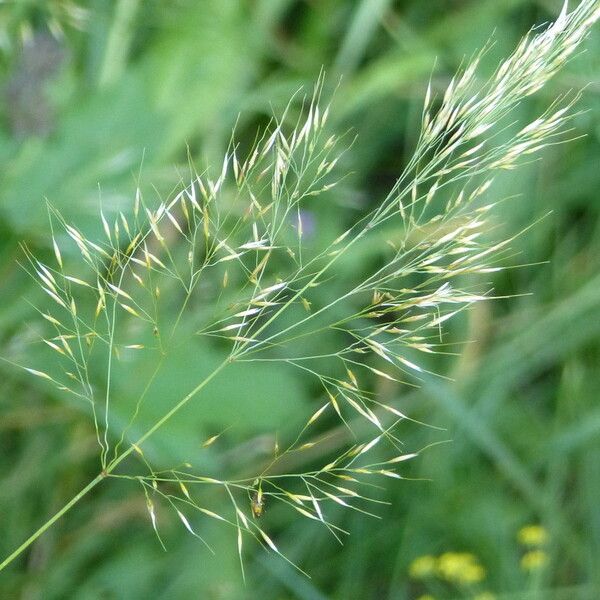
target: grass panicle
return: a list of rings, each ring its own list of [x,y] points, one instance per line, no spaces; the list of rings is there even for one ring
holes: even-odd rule
[[[193,173],[172,198],[152,208],[138,190],[131,213],[99,214],[104,238],[92,240],[50,207],[54,264],[44,264],[25,248],[26,268],[48,297],[50,305],[41,312],[48,331],[41,341],[56,355],[58,368],[50,373],[27,366],[27,370],[88,406],[95,427],[101,473],[76,497],[0,565],[4,568],[102,479],[128,479],[142,487],[153,527],[162,545],[156,504],[171,508],[182,527],[208,545],[199,533],[198,520],[213,519],[236,530],[241,566],[245,535],[271,551],[284,555],[258,517],[276,503],[319,523],[340,541],[346,532],[328,518],[328,506],[335,505],[370,515],[379,501],[367,493],[376,477],[403,479],[403,464],[420,453],[404,449],[396,426],[409,418],[399,406],[382,403],[373,392],[373,382],[382,379],[416,386],[427,367],[423,355],[447,352],[442,333],[445,322],[474,304],[494,297],[482,284],[464,288],[465,275],[482,275],[503,268],[514,238],[491,239],[493,204],[489,192],[498,171],[514,169],[550,145],[568,139],[577,93],[556,99],[536,120],[515,125],[516,109],[524,99],[539,90],[574,53],[600,14],[599,1],[585,0],[569,13],[566,4],[555,23],[531,31],[486,82],[478,78],[479,53],[458,72],[440,99],[427,89],[421,131],[413,156],[387,196],[334,238],[319,243],[309,236],[306,208],[328,200],[328,192],[344,177],[339,171],[347,141],[329,128],[330,104],[323,101],[323,76],[306,99],[295,98],[244,154],[234,138],[215,172]],[[144,453],[144,443],[192,400],[200,402],[202,389],[234,363],[260,361],[290,366],[320,385],[321,399],[297,436],[276,448],[271,459],[244,477],[218,479],[196,472],[190,465],[158,470]],[[186,337],[227,348],[225,359],[142,434],[133,435],[146,395],[172,351]],[[156,368],[131,410],[129,423],[119,429],[111,418],[116,364],[133,352],[152,353]],[[324,303],[322,290],[344,260],[351,260],[353,251],[368,240],[387,243],[387,259],[366,275],[353,274],[344,280],[345,292]],[[350,445],[310,470],[288,468],[296,456],[319,444],[336,420],[356,436]],[[386,223],[401,223],[402,235],[386,240]],[[219,513],[210,508],[206,498],[221,497]],[[71,267],[73,250],[82,264]],[[205,448],[216,442],[217,434],[204,443]]]

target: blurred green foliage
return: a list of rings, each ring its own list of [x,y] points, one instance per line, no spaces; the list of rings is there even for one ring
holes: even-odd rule
[[[593,599],[600,597],[600,368],[600,196],[600,32],[596,32],[581,55],[536,97],[519,109],[530,118],[561,92],[586,86],[571,143],[546,149],[544,158],[503,179],[496,189],[512,199],[498,206],[498,226],[514,233],[545,217],[513,244],[515,268],[489,277],[499,300],[479,304],[451,326],[449,341],[467,340],[459,357],[436,357],[430,367],[450,379],[428,378],[417,392],[382,384],[381,397],[397,400],[411,416],[447,429],[442,433],[407,423],[401,432],[410,450],[434,441],[452,440],[427,450],[410,468],[415,481],[395,481],[375,493],[392,504],[379,510],[382,521],[340,512],[340,523],[352,533],[343,547],[317,526],[273,512],[264,516],[280,547],[313,577],[307,580],[282,561],[254,547],[247,557],[247,585],[243,585],[232,533],[208,522],[204,532],[217,552],[212,556],[165,514],[166,554],[155,540],[139,489],[119,482],[99,488],[0,576],[1,598],[275,598],[361,598],[411,600],[428,593],[437,598],[472,598],[487,589],[498,598]],[[350,173],[330,206],[316,207],[318,228],[327,230],[340,220],[353,221],[364,207],[381,199],[411,154],[428,79],[440,91],[464,57],[473,54],[493,34],[495,43],[484,61],[490,69],[532,25],[553,18],[561,7],[554,0],[316,0],[149,0],[89,0],[22,0],[0,3],[1,126],[0,131],[0,353],[13,361],[36,352],[36,315],[24,298],[35,303],[39,293],[17,265],[21,240],[42,254],[50,252],[46,199],[93,236],[99,232],[98,209],[128,211],[138,183],[148,197],[164,197],[189,171],[190,160],[201,170],[222,156],[235,124],[239,140],[250,139],[301,85],[312,85],[323,66],[331,89],[338,85],[333,115],[338,129],[358,134],[341,167]],[[89,416],[16,368],[0,362],[0,552],[6,555],[97,473],[94,435]],[[198,455],[203,439],[233,423],[234,427],[206,460],[207,469],[220,467],[219,450],[229,465],[265,459],[280,423],[293,421],[316,392],[294,373],[245,369],[210,390],[209,406],[190,406],[151,450],[161,457]],[[485,580],[472,586],[409,578],[409,567],[417,556],[471,552],[485,569]],[[549,533],[547,566],[524,572],[517,532],[527,523],[541,523]],[[363,269],[385,255],[383,247],[366,249],[348,268]],[[165,387],[186,387],[184,356]],[[133,395],[137,379],[126,378],[118,388],[124,405]],[[157,412],[166,395],[156,394],[149,403]],[[219,358],[208,354],[201,361],[208,366]]]

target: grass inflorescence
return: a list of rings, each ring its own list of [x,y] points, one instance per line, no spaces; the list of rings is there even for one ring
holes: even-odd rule
[[[154,532],[161,539],[156,503],[170,507],[185,529],[203,541],[194,518],[211,518],[236,529],[241,565],[244,536],[248,534],[268,549],[283,555],[259,517],[277,503],[321,524],[338,539],[346,532],[328,518],[329,504],[370,514],[379,500],[368,495],[369,484],[377,477],[403,479],[403,463],[420,452],[403,448],[396,426],[411,418],[399,406],[382,402],[373,390],[377,379],[417,386],[426,366],[419,356],[447,352],[442,333],[445,322],[474,304],[494,297],[484,283],[464,288],[465,275],[481,275],[503,268],[513,238],[493,239],[491,188],[496,172],[513,169],[551,144],[567,140],[577,93],[559,98],[532,122],[515,124],[518,103],[542,87],[576,50],[600,13],[597,0],[584,0],[570,14],[565,7],[554,24],[529,33],[486,82],[476,76],[483,51],[465,64],[439,99],[428,89],[423,110],[421,132],[412,158],[386,197],[335,238],[316,242],[307,232],[305,207],[327,201],[328,192],[344,177],[339,171],[348,141],[329,129],[330,104],[323,100],[323,76],[308,98],[295,98],[243,154],[235,137],[216,172],[193,173],[172,198],[152,208],[138,190],[131,214],[100,215],[104,237],[94,241],[50,208],[54,264],[44,264],[25,248],[26,267],[51,300],[41,314],[49,328],[42,341],[59,358],[55,372],[26,367],[31,374],[46,380],[89,408],[97,439],[100,473],[90,484],[1,564],[3,569],[92,488],[107,478],[128,479],[142,487]],[[296,436],[277,445],[271,459],[247,476],[236,478],[208,476],[187,465],[165,469],[155,467],[145,453],[144,443],[192,401],[199,401],[205,386],[235,363],[262,361],[291,367],[318,384],[322,399]],[[142,433],[136,434],[147,391],[185,337],[226,349],[223,361]],[[123,355],[143,351],[155,357],[155,368],[130,411],[129,422],[119,428],[112,419],[114,373]],[[386,241],[390,249],[385,263],[346,279],[344,292],[333,297],[321,292],[355,248],[369,240],[380,243],[389,222],[402,223],[402,235]],[[321,434],[337,420],[350,431],[355,441],[311,470],[288,468],[295,454],[305,452],[327,437]],[[223,496],[219,513],[206,505],[206,488],[214,488]],[[82,261],[76,271],[65,258],[68,243]],[[216,434],[204,443],[207,448],[219,438]]]

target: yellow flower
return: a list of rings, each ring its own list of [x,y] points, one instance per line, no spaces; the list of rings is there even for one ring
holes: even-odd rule
[[[438,563],[438,572],[440,576],[448,581],[467,584],[479,582],[485,578],[485,569],[478,563],[477,559],[474,555],[467,553],[461,553],[447,552],[440,556]]]
[[[436,565],[436,557],[429,555],[425,555],[417,558],[412,562],[409,568],[409,574],[411,578],[418,579],[426,578],[434,574]]]
[[[481,565],[477,564],[466,564],[461,574],[460,581],[464,583],[477,583],[485,579],[485,569]]]
[[[524,554],[521,560],[521,567],[526,571],[534,571],[539,569],[545,566],[548,561],[548,557],[547,553],[542,550],[532,550]]]
[[[547,530],[543,527],[539,525],[529,525],[520,529],[518,533],[518,540],[522,545],[534,547],[544,545],[548,540],[549,536]]]

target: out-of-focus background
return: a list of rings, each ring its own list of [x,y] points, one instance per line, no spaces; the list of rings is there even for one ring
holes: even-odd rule
[[[211,522],[206,525],[215,556],[165,513],[166,554],[154,537],[140,488],[114,481],[96,490],[0,575],[0,598],[322,599],[513,598],[588,600],[600,598],[600,220],[600,31],[594,32],[579,55],[548,86],[518,109],[523,119],[532,118],[561,93],[585,87],[570,144],[546,148],[543,158],[501,179],[494,194],[515,197],[496,209],[499,237],[540,222],[513,242],[515,268],[489,276],[500,300],[479,304],[448,327],[452,341],[466,341],[460,355],[437,358],[432,367],[449,379],[429,378],[416,393],[393,388],[380,391],[399,401],[413,417],[446,429],[442,432],[407,424],[400,432],[409,449],[446,439],[416,459],[410,472],[415,481],[390,481],[375,496],[391,503],[378,509],[381,520],[339,510],[338,522],[351,533],[342,547],[325,531],[289,514],[265,515],[265,525],[286,554],[312,576],[308,579],[282,560],[250,544],[246,556],[246,584],[242,581],[233,534]],[[42,301],[39,292],[19,266],[21,241],[43,256],[50,253],[46,198],[67,218],[95,234],[100,198],[106,211],[129,210],[138,182],[148,196],[165,197],[193,162],[201,168],[220,159],[236,123],[238,139],[249,138],[304,85],[308,91],[324,67],[329,91],[338,85],[332,115],[335,129],[358,135],[343,162],[349,174],[320,219],[346,219],[385,195],[413,151],[427,82],[442,91],[458,65],[494,36],[482,70],[491,70],[527,30],[558,15],[561,3],[554,0],[154,0],[20,0],[0,3],[0,355],[12,360],[34,339],[37,316],[28,302]],[[97,453],[90,415],[17,368],[0,361],[0,552],[3,558],[97,473]],[[246,372],[211,392],[230,401],[210,415],[190,407],[185,427],[169,430],[165,447],[198,451],[208,432],[242,419],[243,454],[255,452],[273,432],[269,414],[310,404],[313,386],[290,373]],[[248,406],[248,388],[261,400]]]

